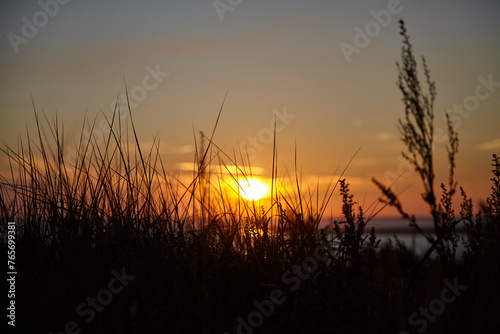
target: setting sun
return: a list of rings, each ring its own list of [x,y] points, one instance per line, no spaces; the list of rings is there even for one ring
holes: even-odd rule
[[[249,178],[238,181],[238,184],[241,196],[246,199],[252,201],[258,200],[264,197],[268,194],[268,187],[261,181],[255,178]]]

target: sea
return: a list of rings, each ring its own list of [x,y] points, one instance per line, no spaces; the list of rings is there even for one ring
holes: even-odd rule
[[[410,226],[409,220],[400,218],[375,218],[369,221],[365,229],[368,234],[370,232],[372,227],[374,226],[377,238],[381,240],[381,244],[389,242],[395,243],[396,238],[417,254],[422,255],[427,252],[431,245],[425,236]],[[434,223],[431,217],[416,218],[416,222],[423,231],[435,238],[434,227]],[[462,240],[460,240],[457,246],[457,257],[459,257],[463,254],[465,247]],[[465,237],[466,234],[463,228],[463,224],[457,224],[456,231],[459,236]]]
[[[428,240],[419,232],[410,226],[409,220],[400,218],[374,218],[368,222],[365,228],[366,233],[370,233],[373,226],[374,227],[376,236],[381,242],[380,246],[391,241],[394,246],[396,243],[396,239],[403,243],[408,248],[418,255],[422,255],[426,253],[431,246]],[[433,218],[429,217],[416,218],[416,222],[423,231],[435,238]],[[462,239],[458,244],[456,253],[457,257],[461,257],[465,249]],[[462,224],[458,224],[456,228],[457,234],[463,237],[466,237]],[[330,225],[333,220],[329,220],[326,224],[321,224],[321,226]]]

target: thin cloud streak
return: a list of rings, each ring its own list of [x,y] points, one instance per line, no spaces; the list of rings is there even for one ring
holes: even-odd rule
[[[486,151],[498,149],[500,148],[500,138],[498,139],[481,143],[476,146],[476,148],[477,150]]]

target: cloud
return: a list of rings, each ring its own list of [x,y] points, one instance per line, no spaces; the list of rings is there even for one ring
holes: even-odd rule
[[[194,151],[194,145],[185,145],[169,146],[159,141],[160,154],[192,154]],[[154,142],[155,141],[144,141],[140,143],[141,150],[144,152],[149,152],[153,147],[153,153],[157,153],[156,152],[158,141]]]
[[[192,145],[178,145],[180,146],[175,146],[167,149],[167,153],[176,154],[190,154],[194,152],[194,146]]]
[[[382,142],[385,142],[391,139],[392,138],[392,134],[388,132],[382,132],[377,134],[377,139]]]
[[[357,128],[362,128],[364,125],[364,121],[361,119],[357,118],[353,120],[353,125]]]
[[[322,186],[326,186],[331,183],[333,185],[340,179],[345,178],[347,182],[351,185],[359,185],[366,184],[371,182],[369,178],[361,177],[348,176],[344,175],[343,176],[337,175],[309,175],[305,180],[307,185],[308,184],[314,185],[319,183],[321,187]]]
[[[490,150],[499,149],[500,147],[500,138],[490,141],[481,143],[476,146],[476,149],[479,150],[485,151]]]
[[[373,158],[359,158],[357,157],[353,160],[352,165],[352,166],[365,167],[371,167],[376,165],[380,162],[379,161]]]
[[[243,173],[248,176],[253,175],[262,175],[264,171],[264,168],[252,166],[250,171],[250,168],[245,166],[225,165],[210,164],[209,169],[210,172],[216,174],[214,175],[221,174],[231,174],[235,176],[237,174],[241,175]],[[192,172],[198,170],[198,168],[196,164],[192,162],[183,162],[176,164],[181,172]]]

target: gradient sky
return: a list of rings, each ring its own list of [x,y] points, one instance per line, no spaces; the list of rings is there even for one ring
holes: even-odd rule
[[[477,88],[484,98],[465,116],[455,113],[460,141],[457,179],[476,203],[486,198],[490,189],[491,154],[500,152],[500,85],[480,89],[480,77],[500,83],[500,1],[401,1],[387,23],[371,34],[370,42],[347,60],[340,47],[343,42],[355,46],[355,28],[376,27],[372,11],[386,10],[393,1],[296,1],[222,0],[216,3],[232,7],[219,16],[213,1],[82,1],[74,0],[60,6],[44,25],[41,5],[36,1],[3,2],[0,6],[0,140],[15,146],[19,134],[34,126],[31,95],[38,110],[60,117],[68,136],[78,136],[85,113],[92,119],[101,119],[100,109],[110,116],[112,103],[124,88],[124,76],[129,90],[141,85],[150,68],[170,73],[133,108],[134,121],[143,144],[150,143],[156,134],[160,136],[165,160],[172,172],[193,160],[193,127],[210,134],[226,90],[228,94],[215,139],[216,144],[230,154],[241,142],[252,146],[247,137],[264,136],[276,110],[294,115],[278,134],[280,172],[293,171],[293,154],[297,142],[298,164],[305,180],[320,180],[321,186],[346,165],[356,151],[362,148],[346,173],[357,201],[369,204],[380,194],[370,180],[373,176],[384,182],[386,173],[398,174],[402,147],[396,125],[404,110],[396,83],[397,73],[395,62],[399,59],[401,47],[398,20],[404,18],[416,55],[425,55],[438,91],[435,127],[445,129],[444,113],[456,104],[473,103]],[[418,215],[428,211],[421,204],[419,179],[415,173],[397,183],[405,207]],[[252,164],[264,179],[270,176],[272,144],[259,142]],[[10,40],[12,33],[21,36],[26,21],[33,22],[35,16],[41,27],[16,50]],[[447,181],[445,144],[436,144],[437,184]]]

